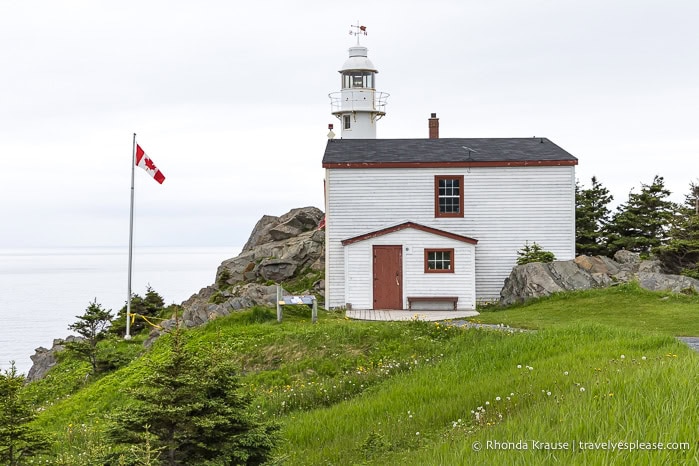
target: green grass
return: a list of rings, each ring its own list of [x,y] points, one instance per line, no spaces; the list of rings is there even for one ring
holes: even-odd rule
[[[310,310],[303,306],[285,306],[283,324],[277,324],[274,309],[258,308],[236,313],[188,332],[188,345],[197,350],[223,346],[230,350],[240,368],[245,390],[253,395],[252,410],[264,418],[277,420],[282,426],[282,439],[275,452],[275,463],[293,465],[400,464],[441,465],[482,464],[698,464],[697,428],[699,421],[696,384],[699,379],[699,355],[675,339],[674,335],[698,335],[697,297],[669,297],[627,286],[555,296],[505,310],[483,312],[478,320],[540,329],[536,332],[510,333],[487,330],[469,330],[436,323],[414,322],[359,322],[346,320],[339,314],[320,311],[318,324],[310,323]],[[91,452],[110,447],[104,433],[113,411],[127,402],[128,388],[138,384],[147,369],[147,358],[157,358],[165,341],[157,341],[152,350],[125,367],[95,380],[85,377],[86,367],[67,358],[52,371],[49,379],[30,388],[42,412],[36,424],[52,434],[57,443],[49,459],[55,464],[90,464]],[[569,450],[532,450],[533,442],[689,442],[689,449],[640,451]],[[487,449],[493,442],[528,442],[526,451]],[[474,441],[483,445],[483,451],[474,451]]]
[[[292,464],[524,464],[681,464],[697,455],[696,427],[699,420],[694,383],[699,375],[698,356],[673,339],[599,326],[584,326],[513,335],[474,330],[466,332],[460,340],[462,351],[446,356],[437,364],[385,382],[380,389],[328,409],[306,412],[289,421],[285,428],[287,442],[280,452]],[[492,440],[505,441],[592,442],[607,441],[690,442],[692,450],[678,452],[623,452],[612,455],[599,451],[551,453],[539,451],[474,451],[472,445],[477,441],[484,445]],[[377,438],[382,440],[371,449],[363,448]]]
[[[477,322],[499,324],[532,329],[568,325],[575,323],[584,324],[602,323],[611,326],[636,329],[648,332],[655,332],[677,336],[699,336],[699,297],[665,293],[656,293],[641,289],[635,284],[631,283],[611,288],[562,293],[502,309],[490,307],[483,311],[480,316],[470,320]]]

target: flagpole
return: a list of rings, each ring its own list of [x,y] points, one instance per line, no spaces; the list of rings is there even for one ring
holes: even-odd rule
[[[135,164],[136,144],[136,132],[133,136],[131,172],[130,201],[129,241],[128,258],[128,286],[127,295],[126,318],[126,330],[124,338],[127,340],[131,339],[130,331],[131,311],[132,283],[132,262],[133,240],[134,193]]]

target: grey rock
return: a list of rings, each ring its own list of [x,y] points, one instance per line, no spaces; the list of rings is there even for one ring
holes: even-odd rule
[[[514,267],[510,275],[505,281],[501,294],[500,305],[507,305],[558,292],[613,286],[617,284],[636,280],[642,288],[654,291],[667,291],[675,293],[685,293],[691,290],[699,293],[699,280],[679,275],[669,275],[661,273],[661,263],[655,260],[641,261],[638,254],[627,251],[618,251],[615,256],[620,262],[601,256],[581,256],[569,261],[555,261],[547,264],[532,263]]]
[[[595,258],[603,263],[607,270],[599,270],[599,272],[605,273],[609,275],[612,275],[620,270],[619,263],[608,257],[604,256],[594,256],[594,260]]]
[[[635,274],[633,271],[629,270],[622,270],[616,274],[615,274],[611,277],[618,283],[625,283],[631,281],[635,279]]]
[[[507,305],[525,301],[525,300],[544,296],[565,290],[554,280],[545,264],[536,262],[517,266],[513,269],[510,275],[505,281],[504,286],[501,292],[501,297],[500,304]]]
[[[266,260],[260,263],[259,272],[260,276],[266,280],[272,280],[276,282],[280,282],[293,277],[298,265],[291,260],[271,259],[273,260]]]
[[[638,264],[637,273],[662,273],[662,265],[660,261],[654,260],[646,260],[642,261]]]
[[[243,252],[251,251],[254,248],[267,243],[283,240],[296,236],[304,232],[315,230],[324,215],[322,211],[314,207],[306,207],[294,209],[279,217],[265,215],[256,224],[248,240],[243,248]]]
[[[241,252],[246,252],[263,243],[271,241],[271,238],[268,233],[270,229],[279,224],[279,217],[274,216],[264,215],[256,224]]]
[[[680,275],[673,275],[654,272],[638,272],[638,279],[639,285],[643,288],[652,291],[665,291],[675,293],[683,293],[692,292],[699,293],[699,281],[693,278]]]
[[[273,241],[278,241],[287,239],[298,235],[304,231],[292,225],[286,224],[280,224],[269,230],[269,234]]]
[[[579,255],[574,260],[577,265],[584,270],[592,274],[598,273],[607,275],[619,273],[619,264],[609,258],[602,256],[593,256]]]
[[[325,290],[325,281],[324,279],[320,279],[313,284],[313,291],[315,291],[317,293],[321,292]]]
[[[26,377],[26,382],[28,383],[43,379],[50,370],[54,367],[57,362],[56,355],[65,349],[65,343],[70,342],[82,341],[83,337],[73,336],[69,336],[64,339],[54,339],[52,345],[51,349],[40,347],[35,349],[35,354],[29,357],[33,363]]]
[[[314,230],[304,232],[294,237],[279,241],[273,241],[259,245],[235,257],[222,262],[216,273],[216,283],[220,283],[224,273],[229,278],[225,281],[231,285],[245,281],[253,281],[258,278],[267,279],[263,274],[262,264],[277,260],[293,263],[296,267],[292,275],[307,268],[315,270],[322,270],[324,266],[325,237],[324,232]]]
[[[640,262],[640,254],[625,250],[619,250],[614,255],[614,260],[621,264],[635,264]]]
[[[617,283],[611,276],[604,273],[590,273],[591,277],[595,284],[594,287],[599,288],[607,287],[615,285]]]
[[[595,286],[596,282],[592,278],[591,274],[581,268],[573,261],[555,261],[550,263],[546,264],[550,274],[561,288],[565,290],[576,289],[588,289]]]

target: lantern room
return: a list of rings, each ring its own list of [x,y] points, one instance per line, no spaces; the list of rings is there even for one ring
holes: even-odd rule
[[[341,137],[351,139],[376,139],[376,122],[385,115],[385,106],[389,94],[376,91],[376,74],[379,72],[368,57],[368,48],[358,45],[349,48],[349,56],[339,71],[341,75],[341,91],[329,94],[331,101],[331,112],[341,121]]]

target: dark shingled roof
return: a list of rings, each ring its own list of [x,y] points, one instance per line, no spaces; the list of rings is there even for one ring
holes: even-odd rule
[[[546,138],[451,138],[429,139],[338,139],[328,141],[323,159],[323,167],[350,164],[426,164],[494,164],[501,165],[530,163],[544,165],[555,164],[576,165],[578,159]]]

